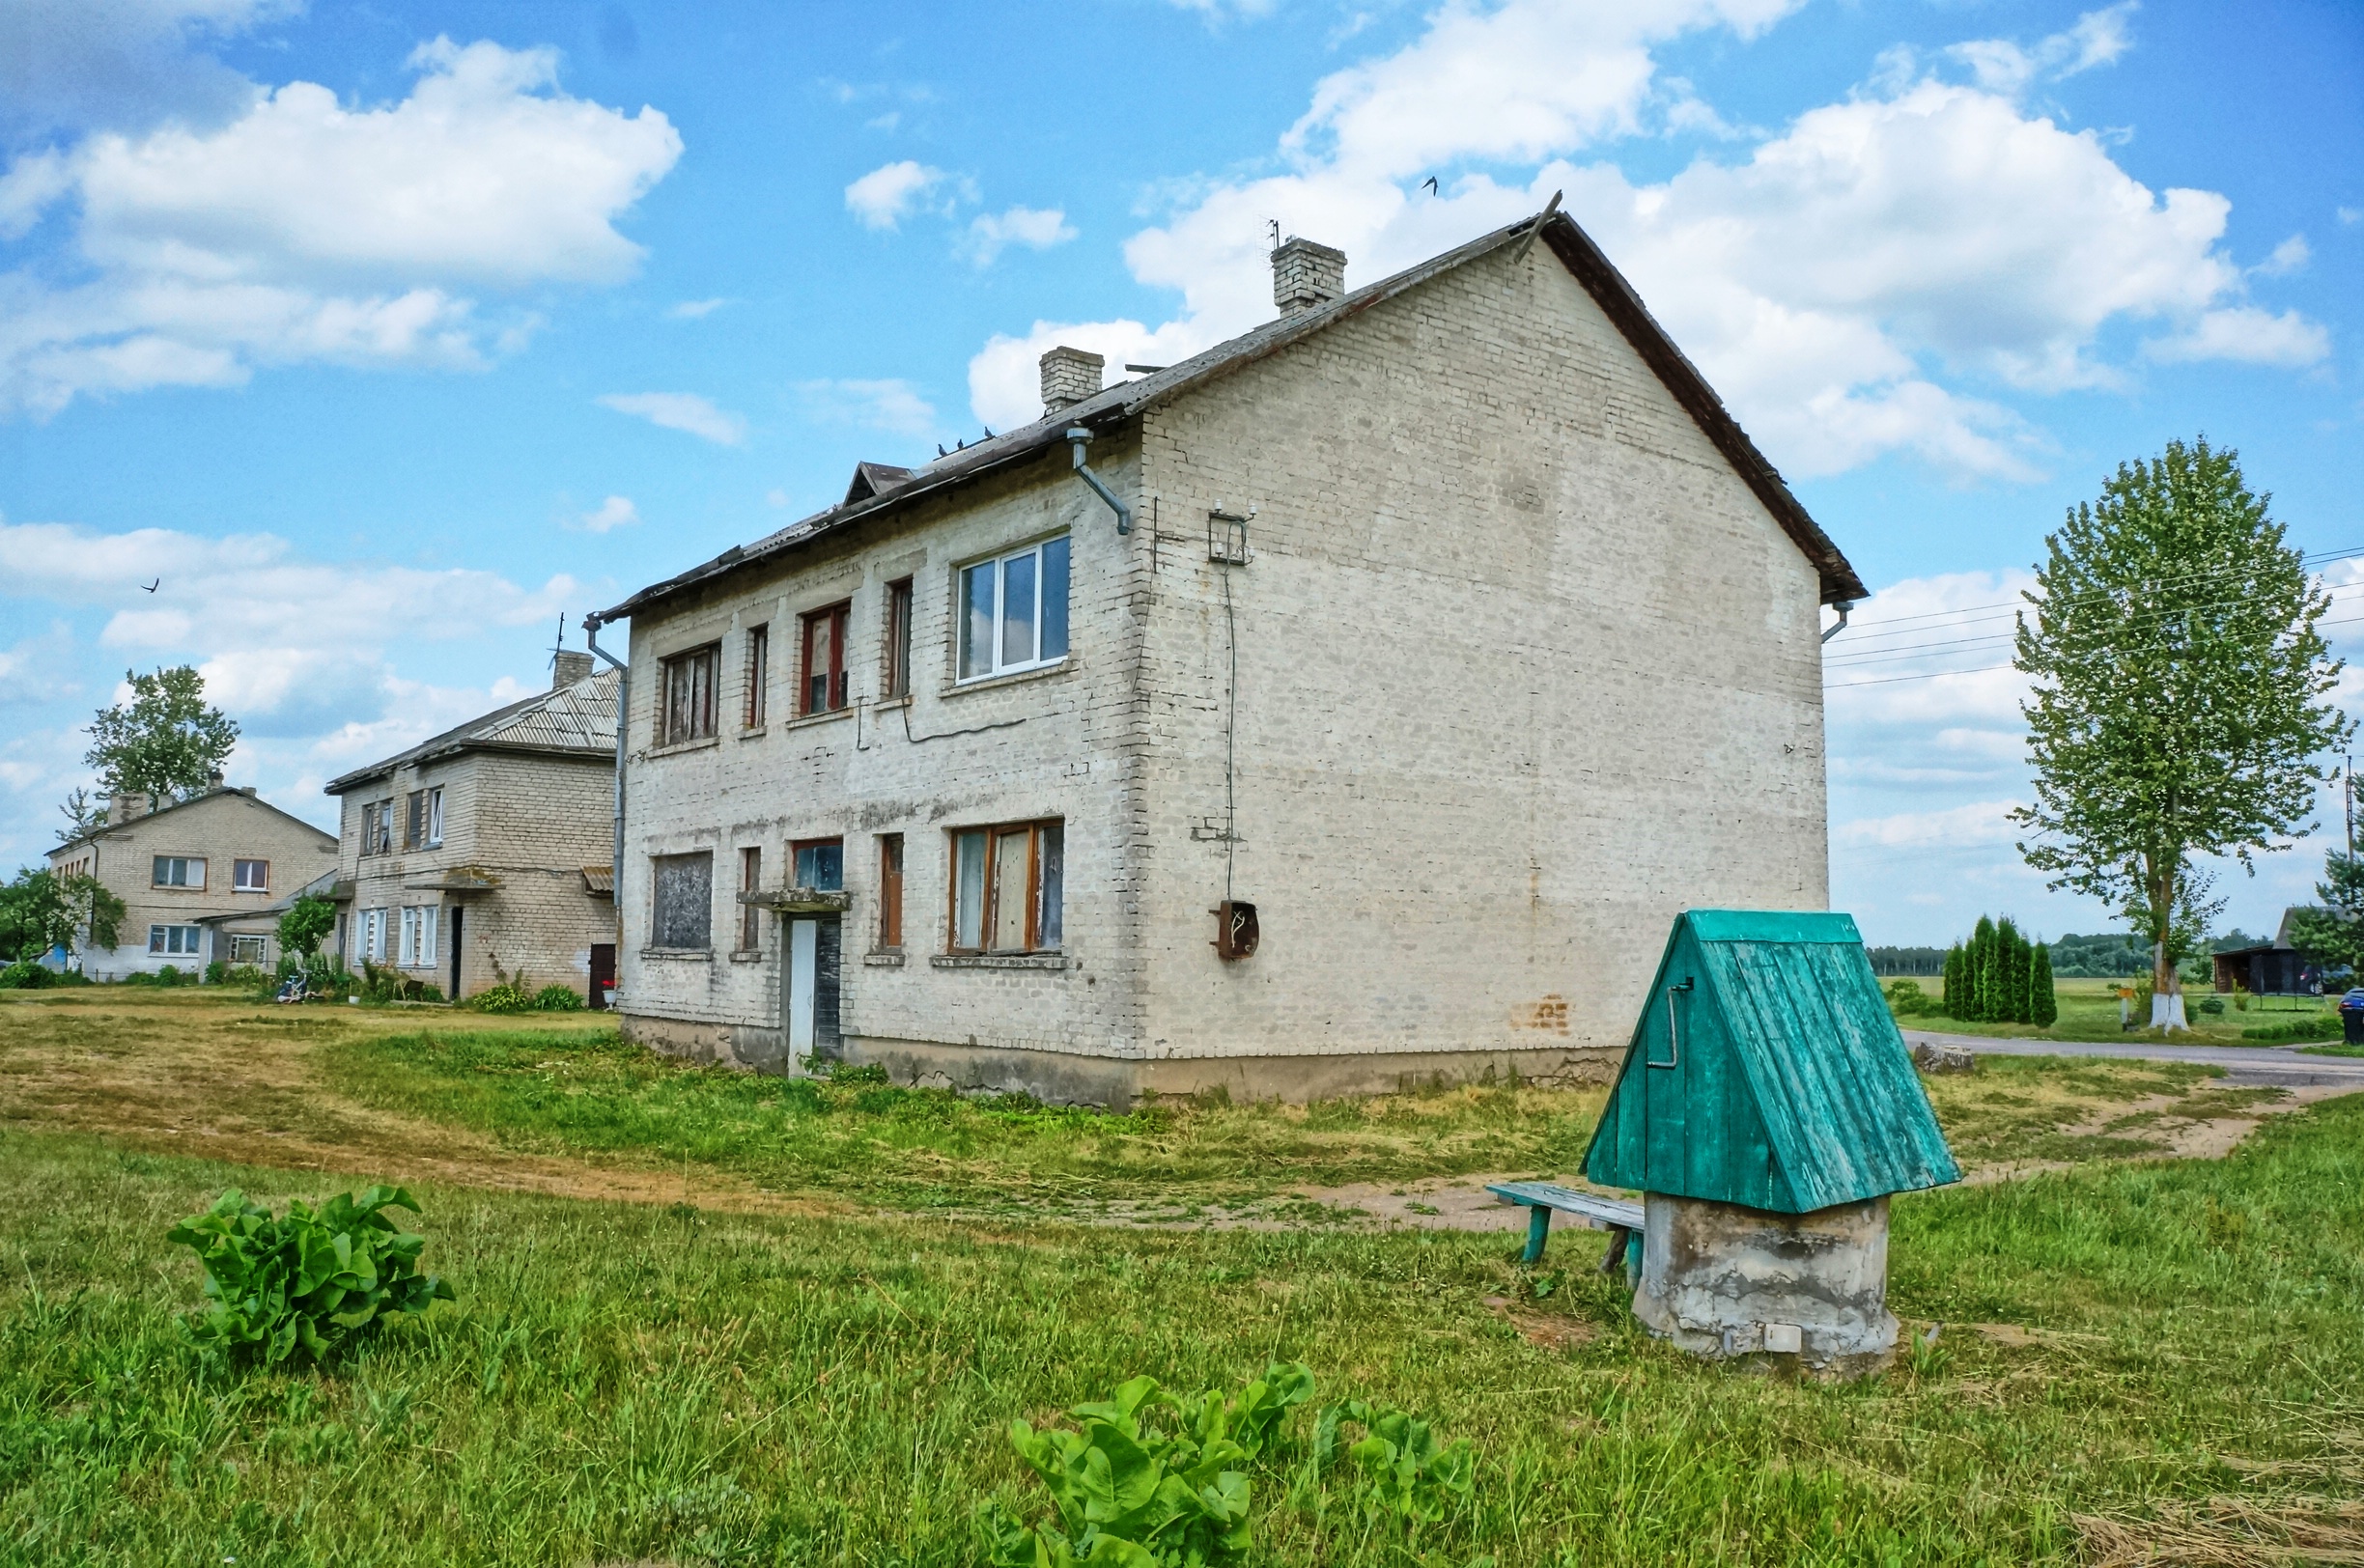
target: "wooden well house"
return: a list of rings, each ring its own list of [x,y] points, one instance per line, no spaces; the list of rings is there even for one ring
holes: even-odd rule
[[[1703,1356],[1795,1355],[1812,1370],[1850,1374],[1886,1361],[1898,1329],[1885,1302],[1889,1194],[1956,1182],[1960,1177],[1848,914],[1696,910],[1677,916],[1610,1100],[1583,1163],[1591,1183],[1644,1192],[1642,1246],[1634,1310],[1652,1331]]]

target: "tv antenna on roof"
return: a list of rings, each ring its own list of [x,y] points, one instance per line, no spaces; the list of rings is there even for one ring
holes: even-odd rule
[[[551,668],[555,669],[559,654],[563,652],[566,621],[565,613],[561,611],[558,616],[556,636],[549,663]]]
[[[1278,249],[1281,241],[1280,226],[1278,219],[1268,219],[1268,224],[1270,231],[1272,248]]]

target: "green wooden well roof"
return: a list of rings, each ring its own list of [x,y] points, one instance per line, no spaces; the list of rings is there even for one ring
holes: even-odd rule
[[[1794,1214],[1956,1181],[1960,1177],[1848,914],[1700,910],[1677,916],[1614,1091],[1584,1161],[1584,1174],[1594,1183]]]

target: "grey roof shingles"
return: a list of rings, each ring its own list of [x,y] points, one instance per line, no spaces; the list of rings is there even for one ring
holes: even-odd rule
[[[572,686],[548,690],[482,715],[387,758],[330,780],[324,791],[335,796],[408,765],[471,750],[500,750],[611,758],[616,744],[616,671],[605,670]]]
[[[1320,330],[1526,237],[1538,221],[1530,216],[1319,307],[1287,314],[1156,373],[1108,387],[1095,396],[909,471],[908,480],[859,495],[886,472],[886,465],[864,465],[846,501],[641,590],[592,618],[605,625],[749,564],[796,549],[873,516],[883,515],[1032,459],[1064,441],[1069,427],[1099,431],[1116,426],[1151,407],[1273,354]],[[1577,278],[1817,570],[1824,603],[1861,600],[1869,592],[1843,555],[1804,508],[1596,244],[1564,213],[1546,213],[1539,237]]]

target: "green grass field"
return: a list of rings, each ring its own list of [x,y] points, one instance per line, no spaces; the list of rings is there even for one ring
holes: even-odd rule
[[[1900,1017],[1902,1026],[1942,1032],[2015,1038],[2048,1038],[2071,1041],[2159,1040],[2168,1037],[2153,1029],[2123,1030],[2120,1001],[2110,989],[2119,982],[2069,977],[2054,983],[2060,1016],[2050,1027],[1960,1021],[1933,1015]],[[2172,1036],[2182,1043],[2218,1045],[2289,1044],[2293,1034],[2276,1043],[2244,1039],[2244,1030],[2317,1025],[2315,1038],[2337,1039],[2339,1028],[2332,998],[2263,997],[2226,994],[2224,1012],[2212,1015],[2201,1011],[2202,1000],[2217,995],[2210,988],[2194,987],[2184,993],[2190,1029]],[[1940,981],[1927,977],[1916,982],[1931,998],[1941,994]]]
[[[1639,1333],[1590,1232],[1557,1235],[1542,1272],[1518,1267],[1514,1235],[1309,1228],[1182,1230],[1072,1223],[1056,1198],[1071,1189],[1252,1194],[1402,1163],[1562,1170],[1590,1122],[1581,1096],[1505,1088],[1300,1109],[1194,1106],[1128,1119],[857,1085],[791,1087],[633,1055],[599,1030],[483,1030],[191,1012],[222,1100],[211,1118],[173,1074],[176,1013],[44,1004],[0,1005],[0,1564],[410,1565],[971,1564],[974,1505],[1041,1506],[999,1433],[1017,1415],[1038,1423],[1140,1371],[1191,1388],[1293,1357],[1315,1368],[1321,1394],[1399,1402],[1481,1450],[1474,1504],[1416,1543],[1365,1526],[1293,1442],[1254,1476],[1255,1562],[1293,1565],[1885,1564],[2156,1561],[2283,1562],[2293,1541],[2364,1552],[2364,1517],[2340,1515],[2364,1482],[2364,1095],[2272,1118],[2225,1161],[2151,1161],[2136,1103],[2230,1096],[2193,1068],[2028,1060],[1930,1083],[1962,1156],[2062,1159],[2075,1168],[1897,1201],[1891,1300],[1913,1332],[1945,1327],[1884,1377],[1841,1386],[1692,1361]],[[286,1148],[307,1160],[350,1133],[362,1171],[436,1136],[437,1159],[479,1179],[419,1181],[427,1258],[460,1295],[324,1370],[226,1374],[182,1342],[174,1316],[196,1300],[196,1264],[162,1233],[230,1184],[276,1205],[366,1179],[267,1167]],[[517,1148],[611,1174],[674,1167],[908,1212],[774,1214],[488,1190],[525,1168]],[[236,1141],[258,1165],[171,1154],[252,1097],[246,1071],[280,1096]],[[993,1213],[947,1213],[938,1191],[996,1194]],[[59,1130],[85,1113],[116,1132]]]

